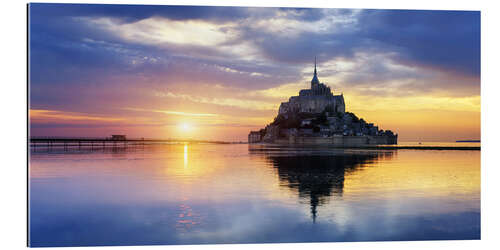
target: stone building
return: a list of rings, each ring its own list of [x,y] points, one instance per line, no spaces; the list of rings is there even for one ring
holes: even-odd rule
[[[334,95],[329,87],[322,83],[320,83],[317,74],[316,63],[315,61],[314,75],[311,81],[311,85],[310,89],[306,89],[300,90],[299,95],[290,97],[288,102],[281,103],[279,110],[279,114],[282,114],[286,116],[287,113],[299,113],[303,112],[308,113],[322,113],[327,107],[329,111],[345,113],[345,104],[343,95]]]

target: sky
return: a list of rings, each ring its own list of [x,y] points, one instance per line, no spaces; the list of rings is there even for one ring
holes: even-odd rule
[[[36,4],[29,5],[29,104],[30,132],[32,136],[72,136],[101,137],[122,133],[132,138],[185,138],[230,141],[246,141],[249,131],[265,127],[277,114],[279,105],[309,86],[313,74],[314,60],[317,56],[319,80],[330,87],[335,95],[343,93],[347,110],[385,130],[389,129],[399,134],[399,141],[449,141],[480,138],[480,11],[377,10],[347,9],[237,7],[118,5]]]

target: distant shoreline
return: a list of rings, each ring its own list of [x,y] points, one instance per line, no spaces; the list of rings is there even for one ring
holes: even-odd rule
[[[378,146],[375,148],[382,149],[406,149],[425,150],[481,150],[481,146],[461,146],[457,147],[449,146]]]
[[[323,147],[325,146],[330,148],[345,149],[360,149],[383,150],[396,150],[400,149],[421,150],[475,150],[473,151],[481,150],[481,146],[410,146],[398,145],[388,146],[384,145],[362,146],[337,146],[335,147],[327,144],[305,145],[297,145],[283,144],[263,143],[251,144],[254,145],[264,145],[285,146],[283,147],[289,146],[290,148],[311,147]]]

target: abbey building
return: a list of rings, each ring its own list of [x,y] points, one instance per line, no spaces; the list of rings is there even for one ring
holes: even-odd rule
[[[279,110],[279,114],[285,115],[288,113],[322,113],[325,109],[332,112],[345,113],[345,105],[343,95],[334,95],[329,87],[322,83],[320,83],[317,74],[316,63],[315,61],[314,75],[311,81],[311,85],[310,89],[304,89],[300,91],[298,96],[294,96],[290,97],[288,102],[281,103]]]

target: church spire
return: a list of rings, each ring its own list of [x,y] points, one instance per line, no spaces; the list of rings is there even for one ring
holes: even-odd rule
[[[311,81],[311,88],[313,88],[313,86],[319,84],[319,81],[317,77],[316,61],[316,57],[315,56],[314,69],[314,75],[312,80]]]
[[[317,74],[316,65],[316,57],[315,55],[314,69],[314,76],[318,75]]]

